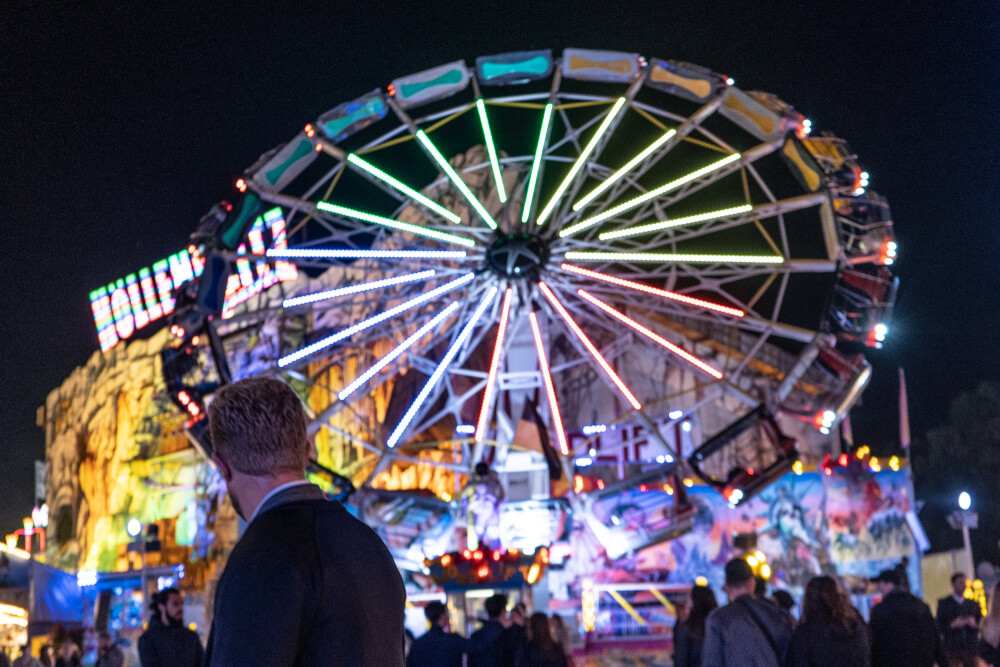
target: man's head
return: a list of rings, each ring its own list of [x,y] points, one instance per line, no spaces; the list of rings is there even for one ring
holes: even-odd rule
[[[272,488],[288,481],[302,478],[311,448],[306,432],[306,417],[299,398],[286,383],[270,378],[248,378],[222,388],[215,395],[208,407],[208,416],[214,458],[226,483],[235,508],[244,519],[249,519],[259,500]]]
[[[500,620],[506,610],[507,600],[506,596],[498,593],[491,596],[485,600],[484,605],[485,609],[490,620]]]
[[[959,596],[964,596],[967,584],[967,577],[962,573],[954,573],[951,578],[951,584],[954,595]]]
[[[183,598],[177,588],[166,588],[154,595],[152,603],[154,611],[164,625],[179,627],[183,625],[183,613],[184,609]]]
[[[427,603],[424,612],[426,618],[432,627],[436,626],[443,629],[446,628],[449,622],[446,605],[436,600]]]
[[[878,575],[874,580],[880,593],[885,595],[895,590],[902,585],[901,576],[896,570],[885,570]]]
[[[755,589],[756,584],[753,571],[750,565],[743,558],[733,558],[725,564],[725,581],[724,588],[730,601],[734,600],[744,594],[753,594]]]
[[[524,603],[518,602],[511,611],[509,615],[509,619],[512,625],[524,626],[526,621],[526,606]]]
[[[98,647],[101,654],[106,653],[110,649],[113,644],[110,634],[106,631],[101,631],[98,636]]]

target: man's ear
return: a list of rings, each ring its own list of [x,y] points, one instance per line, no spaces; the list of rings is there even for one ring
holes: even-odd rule
[[[216,463],[223,478],[228,483],[232,478],[232,470],[230,466],[217,452],[212,452],[211,459]]]
[[[318,460],[318,451],[315,442],[315,435],[311,436],[307,436],[305,444],[307,457],[307,460]]]

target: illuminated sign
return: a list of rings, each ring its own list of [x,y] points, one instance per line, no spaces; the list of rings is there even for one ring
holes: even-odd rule
[[[90,292],[91,306],[102,352],[106,352],[123,340],[129,339],[138,331],[172,313],[175,308],[174,291],[183,284],[201,276],[205,266],[205,259],[197,247],[192,245],[185,249],[123,278]],[[228,279],[222,317],[230,317],[234,307],[278,282],[291,280],[297,277],[297,268],[288,262],[276,261],[273,268],[266,260],[236,259],[236,270]],[[248,234],[249,252],[255,255],[263,255],[268,248],[287,249],[285,221],[280,208],[274,208],[258,217]],[[247,243],[238,247],[239,255],[247,255]]]

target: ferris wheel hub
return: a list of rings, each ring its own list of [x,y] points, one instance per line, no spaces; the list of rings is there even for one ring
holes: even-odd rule
[[[520,279],[537,280],[548,259],[549,253],[547,242],[535,235],[526,233],[502,235],[491,245],[486,254],[487,264],[490,269],[502,277],[509,279]]]

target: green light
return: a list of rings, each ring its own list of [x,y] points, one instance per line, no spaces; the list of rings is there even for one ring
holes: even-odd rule
[[[388,174],[355,154],[349,154],[347,158],[348,162],[395,188],[451,222],[457,224],[461,221],[460,216],[437,203]]]
[[[559,237],[564,237],[581,230],[586,229],[615,216],[620,213],[638,206],[645,202],[660,196],[681,186],[737,160],[741,157],[739,153],[734,153],[718,161],[680,178],[665,184],[651,191],[627,201],[590,218],[584,220],[561,231]]]
[[[426,134],[422,129],[416,132],[417,137],[456,187],[491,229],[496,229],[497,225],[485,208],[473,194]]]
[[[326,202],[320,201],[315,205],[320,210],[403,231],[445,242],[472,248],[476,245],[473,240],[434,230],[418,225],[403,222]]]
[[[600,240],[608,240],[639,235],[661,230],[695,223],[723,218],[748,212],[752,210],[752,205],[741,205],[741,206],[700,214],[636,226],[608,232],[604,232],[599,235]]]
[[[676,130],[671,129],[638,154],[603,182],[573,205],[573,210],[578,211],[622,178],[627,173],[670,139],[676,134]]]
[[[780,264],[784,262],[784,258],[780,256],[753,256],[731,255],[700,254],[662,253],[633,253],[570,251],[565,254],[566,260],[592,261],[669,263],[669,262],[753,264]]]
[[[507,197],[502,179],[500,168],[488,119],[486,112],[485,105],[482,99],[477,99],[476,104],[483,129],[486,144],[497,189],[498,197],[501,204],[507,202]]]
[[[620,97],[616,102],[573,165],[570,171],[559,186],[551,199],[542,211],[537,220],[538,225],[544,224],[560,199],[592,152],[617,116],[625,103],[625,98]]]
[[[533,201],[534,192],[540,169],[542,153],[546,142],[548,132],[548,128],[553,110],[553,103],[547,103],[545,107],[540,131],[526,193],[524,205],[520,222],[525,223],[528,221]]]

